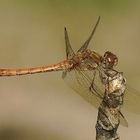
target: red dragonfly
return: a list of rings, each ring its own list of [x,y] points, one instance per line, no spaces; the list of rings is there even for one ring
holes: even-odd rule
[[[97,108],[99,105],[104,96],[104,88],[99,77],[99,70],[103,68],[100,66],[103,56],[94,51],[88,50],[88,46],[92,38],[99,23],[100,19],[100,17],[99,17],[96,23],[96,24],[87,40],[84,43],[79,50],[75,53],[74,52],[71,46],[66,28],[65,29],[65,34],[66,54],[66,60],[64,60],[56,64],[48,66],[44,66],[35,68],[12,69],[0,69],[0,76],[9,76],[24,75],[31,74],[48,72],[57,71],[62,71],[62,78],[68,82],[71,87],[79,94],[90,103]],[[138,107],[138,103],[140,106],[140,95],[138,91],[129,87],[127,91],[126,92],[124,99],[124,110],[133,112],[139,114],[140,114],[140,108]],[[127,122],[125,118],[121,112],[120,113],[121,118],[122,122],[121,123],[126,126],[128,126]],[[91,85],[94,90],[91,91]]]

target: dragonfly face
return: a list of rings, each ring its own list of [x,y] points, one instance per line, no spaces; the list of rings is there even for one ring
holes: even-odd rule
[[[118,64],[118,59],[116,55],[111,52],[108,51],[106,52],[105,53],[102,60],[102,64],[104,68],[111,69]]]

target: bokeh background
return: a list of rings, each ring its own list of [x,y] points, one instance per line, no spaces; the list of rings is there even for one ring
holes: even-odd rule
[[[101,21],[93,40],[91,42],[89,47],[102,54],[108,50],[117,54],[119,61],[118,69],[123,72],[129,84],[140,91],[139,81],[140,77],[140,1],[136,0],[75,0],[0,0],[0,68],[6,68],[33,67],[53,64],[65,59],[64,27],[66,26],[69,32],[70,39],[74,50],[77,50],[82,44],[88,36],[97,20],[98,16],[101,16]],[[95,127],[97,114],[97,110],[83,99],[70,88],[65,83],[61,78],[61,72],[53,72],[28,76],[6,77],[0,77],[0,140],[91,140],[95,139]],[[129,127],[127,128],[120,126],[119,129],[119,133],[122,140],[139,139],[140,135],[139,131],[140,127],[140,116],[132,113],[123,112],[129,123]],[[135,107],[140,107],[139,104]]]

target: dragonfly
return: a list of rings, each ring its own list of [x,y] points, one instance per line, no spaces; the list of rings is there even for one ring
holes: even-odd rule
[[[68,34],[66,27],[64,29],[65,38],[66,52],[66,59],[58,63],[48,66],[44,66],[32,68],[9,69],[0,69],[0,76],[16,76],[32,74],[49,72],[60,71],[62,72],[62,77],[70,86],[72,88],[87,101],[97,108],[99,107],[99,105],[103,99],[104,95],[104,87],[101,81],[99,72],[103,70],[101,66],[101,63],[104,57],[104,56],[96,52],[89,49],[88,48],[90,42],[96,30],[100,20],[100,17],[99,17],[92,31],[87,39],[76,53],[73,50],[71,46]],[[138,107],[140,104],[140,92],[134,89],[129,86],[127,86],[126,92],[124,96],[124,100],[123,109],[126,111],[132,112],[138,114],[140,114],[140,108]],[[127,127],[128,125],[127,121],[122,113],[120,111],[121,120],[121,124]]]

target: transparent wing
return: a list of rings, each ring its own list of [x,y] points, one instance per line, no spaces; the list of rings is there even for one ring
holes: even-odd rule
[[[131,112],[136,114],[140,114],[140,91],[137,90],[133,88],[128,84],[127,84],[126,88],[126,92],[124,94],[124,103],[122,108],[122,112],[123,110],[126,111]],[[93,85],[95,89],[95,92],[96,94],[93,95],[97,95],[98,92],[100,98],[101,100],[104,96],[104,87],[101,82],[99,76],[100,78],[99,73],[96,69],[97,72],[95,76],[95,80]],[[80,73],[83,73],[84,77],[90,81],[90,86],[92,82],[91,82],[93,79],[93,74],[90,70],[89,72],[84,71]],[[123,117],[121,113],[121,115],[124,119],[124,115]],[[92,75],[90,74],[91,72],[92,74]],[[94,103],[95,102],[91,103],[94,104]],[[92,101],[94,101],[93,99]]]
[[[92,78],[97,75],[94,75],[94,71],[87,70],[85,71],[81,69],[78,67],[75,68],[75,69],[63,74],[64,75],[63,78],[68,85],[73,89],[81,96],[87,101],[97,108],[98,108],[101,101],[101,98],[98,96],[97,96],[95,92],[91,92],[90,89],[91,84],[92,82]]]
[[[126,91],[124,97],[124,105],[123,109],[126,111],[128,111],[136,114],[140,114],[140,92],[133,88],[129,85],[127,83]]]
[[[120,115],[120,124],[123,126],[128,127],[128,123],[124,115],[120,112],[119,111]]]
[[[93,105],[94,107],[98,108],[103,98],[104,94],[104,88],[100,80],[98,71],[96,69],[94,70],[83,70],[79,68],[81,67],[77,67],[77,68],[66,73],[65,71],[63,74],[63,78],[69,86],[73,89],[81,96],[87,101]],[[120,113],[120,122],[122,126],[128,127],[128,123],[127,121],[121,112]],[[93,86],[90,90],[91,85],[93,85]],[[93,81],[94,78],[94,83]]]

